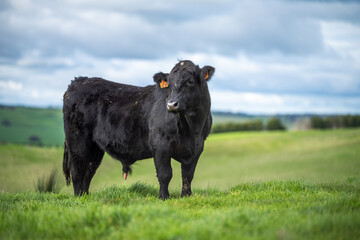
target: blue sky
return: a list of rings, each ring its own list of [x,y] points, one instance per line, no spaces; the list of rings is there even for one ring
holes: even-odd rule
[[[63,94],[71,80],[76,76],[96,76],[119,82],[143,86],[153,84],[152,76],[158,71],[169,72],[178,59],[189,59],[200,65],[213,65],[216,69],[215,75],[209,83],[213,110],[253,113],[360,113],[360,1],[272,1],[266,0],[182,1],[80,0],[66,1],[2,0],[0,6],[0,104],[61,107]]]

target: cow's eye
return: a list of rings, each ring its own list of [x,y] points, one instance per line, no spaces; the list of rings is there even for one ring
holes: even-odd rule
[[[188,79],[188,84],[191,85],[195,84],[194,83],[194,80],[190,79],[189,81]]]

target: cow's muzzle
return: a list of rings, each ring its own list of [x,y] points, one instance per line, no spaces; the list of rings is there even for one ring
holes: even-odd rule
[[[179,107],[179,103],[176,101],[168,101],[167,106],[167,110],[170,112],[174,112],[178,111]]]

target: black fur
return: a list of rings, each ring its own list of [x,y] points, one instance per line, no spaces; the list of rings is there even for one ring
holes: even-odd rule
[[[72,181],[75,195],[88,193],[90,182],[102,160],[105,152],[122,162],[124,173],[130,173],[132,164],[138,160],[154,157],[157,176],[160,185],[159,198],[164,199],[169,198],[168,185],[172,177],[171,158],[181,162],[183,184],[182,191],[183,196],[191,195],[191,184],[197,162],[203,150],[204,142],[210,131],[212,123],[212,117],[210,111],[210,97],[207,82],[213,74],[215,68],[208,66],[201,68],[189,61],[179,61],[169,74],[159,73],[154,75],[155,85],[140,87],[116,83],[99,78],[80,77],[72,81],[64,95],[63,114],[64,118],[65,144],[63,167],[67,182]],[[168,88],[160,88],[160,84],[164,79],[168,84]],[[169,108],[169,103],[176,103]]]

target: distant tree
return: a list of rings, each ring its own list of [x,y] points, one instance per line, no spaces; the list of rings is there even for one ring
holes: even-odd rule
[[[5,119],[3,120],[2,120],[1,124],[6,127],[10,127],[11,126],[11,122],[9,120]]]
[[[344,127],[349,128],[356,127],[360,127],[360,115],[345,115],[347,116],[343,116],[343,119]]]
[[[355,123],[354,127],[360,127],[360,115],[355,115],[354,118],[354,125]]]
[[[285,126],[282,123],[278,118],[274,117],[274,118],[269,119],[268,123],[267,121],[266,129],[271,131],[272,130],[286,130]]]
[[[43,144],[40,138],[40,137],[33,135],[28,138],[30,139],[28,139],[30,144],[33,145],[43,146]]]
[[[261,120],[253,120],[255,121],[241,122],[230,122],[217,124],[212,127],[212,133],[228,132],[237,131],[262,131],[263,129],[263,124]]]
[[[329,122],[325,119],[318,116],[314,116],[312,117],[311,118],[311,127],[314,129],[325,129],[330,128]]]
[[[344,121],[343,116],[332,116],[327,118],[328,124],[330,127],[331,128],[343,128],[344,126]]]
[[[262,131],[264,129],[263,122],[260,120],[257,120],[250,122],[249,130],[258,131]]]
[[[340,128],[347,128],[360,127],[360,115],[340,115],[336,116],[330,116],[326,117],[314,116],[311,119],[311,127],[314,129],[319,129]]]

